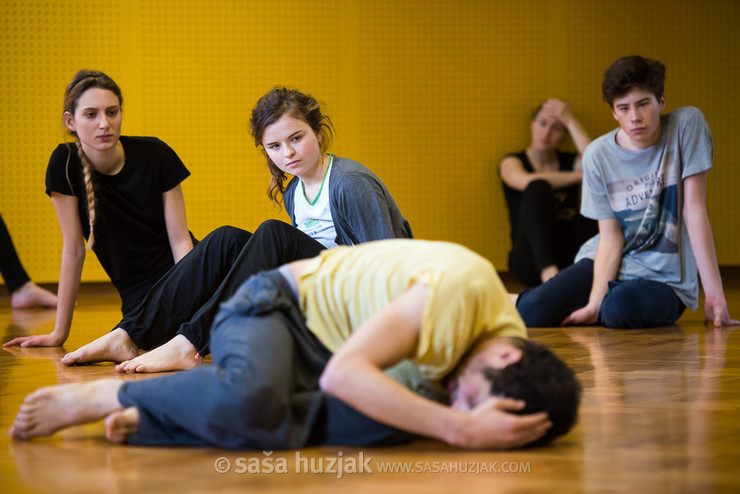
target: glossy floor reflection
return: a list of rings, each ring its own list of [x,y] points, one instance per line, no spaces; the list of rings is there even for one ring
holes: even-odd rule
[[[144,379],[148,376],[119,376],[110,364],[66,368],[57,362],[65,349],[0,349],[0,490],[4,492],[183,492],[211,490],[229,491],[390,492],[477,492],[494,487],[497,492],[739,492],[740,488],[736,450],[740,437],[740,331],[707,329],[703,326],[701,312],[690,312],[674,327],[623,332],[595,328],[531,329],[532,338],[551,347],[575,368],[585,390],[579,425],[571,433],[546,448],[507,452],[463,452],[432,441],[421,441],[399,448],[313,448],[301,451],[237,452],[203,448],[139,448],[108,445],[100,423],[72,428],[48,438],[25,443],[9,441],[7,431],[24,396],[41,386],[114,376],[124,379]],[[82,295],[78,304],[72,334],[65,350],[72,350],[109,330],[119,320],[118,301],[113,293]],[[0,340],[6,341],[16,336],[53,329],[54,311],[10,311],[8,298],[0,298]],[[725,279],[731,316],[740,317],[740,279]],[[231,468],[226,474],[216,471],[227,461]],[[334,465],[332,472],[318,473],[319,468],[329,469],[330,460]],[[261,473],[253,473],[255,464],[263,467]],[[364,473],[355,473],[364,460]]]

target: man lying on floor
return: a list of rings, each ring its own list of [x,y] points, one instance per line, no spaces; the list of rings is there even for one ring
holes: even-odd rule
[[[130,382],[110,379],[40,389],[26,397],[10,430],[11,437],[22,440],[49,435],[63,428],[105,418],[106,435],[110,441],[140,445],[203,445],[250,449],[291,449],[320,444],[349,446],[397,443],[421,435],[466,448],[510,448],[545,443],[568,431],[576,421],[581,389],[571,369],[547,349],[526,340],[526,330],[491,262],[457,244],[416,240],[384,240],[353,247],[340,247],[322,252],[318,257],[293,263],[251,277],[221,309],[210,334],[213,364],[153,379]],[[418,393],[426,380],[447,383],[450,405],[438,403]],[[411,360],[388,373],[382,371],[407,360]]]

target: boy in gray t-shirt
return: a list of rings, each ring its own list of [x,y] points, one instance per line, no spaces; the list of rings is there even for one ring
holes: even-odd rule
[[[705,318],[716,326],[739,324],[729,317],[705,203],[708,172],[712,165],[712,143],[709,128],[701,112],[694,107],[684,107],[662,116],[666,98],[663,91],[665,67],[658,61],[633,56],[619,59],[606,71],[603,84],[603,95],[620,127],[595,140],[586,150],[583,160],[584,174],[581,212],[586,217],[598,220],[600,233],[585,243],[576,257],[576,263],[543,285],[521,292],[516,306],[528,326],[549,326],[579,324],[598,325],[615,328],[636,328],[672,325],[687,307],[694,311],[698,306],[699,274],[705,287]]]

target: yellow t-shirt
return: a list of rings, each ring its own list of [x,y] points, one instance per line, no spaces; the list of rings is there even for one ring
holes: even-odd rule
[[[393,239],[366,243],[351,247],[343,246],[324,251],[310,262],[299,283],[300,304],[307,319],[307,326],[331,352],[335,352],[361,323],[405,292],[413,283],[422,282],[428,286],[428,300],[424,309],[422,326],[417,349],[413,359],[430,379],[440,379],[450,373],[480,335],[527,337],[525,325],[507,295],[506,289],[489,261],[463,246],[447,242],[400,239]]]

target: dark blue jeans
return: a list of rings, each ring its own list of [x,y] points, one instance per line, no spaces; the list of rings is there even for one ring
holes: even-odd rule
[[[124,383],[119,392],[119,401],[125,407],[136,406],[140,414],[139,431],[128,439],[130,444],[167,446],[184,445],[207,445],[237,449],[290,449],[319,444],[356,445],[391,444],[408,441],[410,435],[369,419],[337,400],[327,396],[319,389],[318,380],[331,354],[308,329],[292,290],[283,276],[275,269],[251,277],[230,300],[223,304],[212,329],[211,342],[213,364],[163,377]]]
[[[672,325],[683,313],[686,307],[669,286],[660,282],[638,279],[639,280],[611,281],[599,311],[597,324],[610,328],[621,329],[634,329]],[[542,285],[524,290],[517,299],[516,306],[527,327],[547,327],[560,326],[564,319],[574,311],[583,307],[588,303],[593,279],[593,260],[585,259],[565,269]]]

